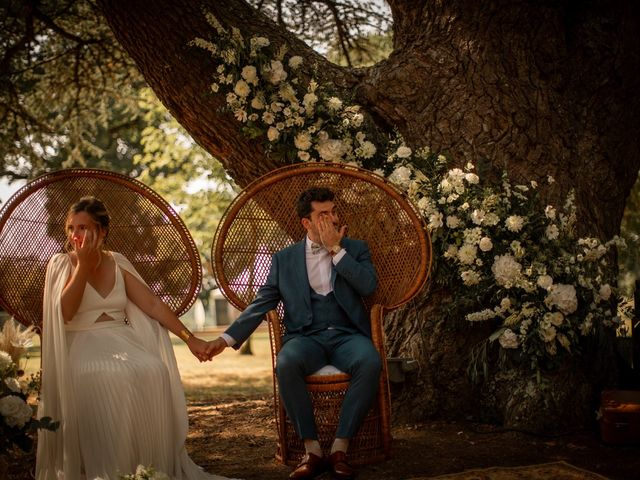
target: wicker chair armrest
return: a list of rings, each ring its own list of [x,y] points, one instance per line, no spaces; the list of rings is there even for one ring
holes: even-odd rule
[[[283,335],[280,318],[279,318],[277,310],[272,310],[267,313],[266,318],[269,328],[270,338],[272,353],[275,357],[280,350],[282,345],[282,335]]]

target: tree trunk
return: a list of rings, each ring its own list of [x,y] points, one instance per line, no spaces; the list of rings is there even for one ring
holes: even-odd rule
[[[430,1],[390,0],[394,22],[394,51],[389,59],[367,69],[347,69],[329,63],[240,0],[214,1],[203,2],[226,27],[236,26],[244,36],[265,35],[277,44],[287,43],[291,52],[305,57],[307,66],[315,63],[320,80],[331,80],[340,91],[351,92],[384,132],[397,127],[411,146],[430,146],[434,151],[448,152],[459,165],[472,161],[491,178],[505,168],[515,181],[544,180],[551,174],[557,181],[542,191],[544,200],[558,204],[571,189],[575,189],[581,230],[607,239],[618,232],[625,202],[640,167],[639,106],[640,7],[632,0],[578,2],[562,1],[505,1],[479,2],[475,0]],[[510,426],[549,431],[588,423],[599,387],[609,378],[602,372],[613,357],[612,351],[593,348],[550,378],[550,389],[531,389],[531,379],[525,366],[500,372],[491,361],[490,380],[475,385],[465,373],[472,348],[487,335],[491,326],[471,326],[461,319],[444,317],[444,307],[450,297],[447,292],[434,291],[387,319],[389,354],[419,359],[420,370],[396,392],[395,407],[415,419],[433,415],[494,420]],[[199,5],[191,1],[98,0],[117,39],[133,58],[155,93],[197,142],[219,159],[240,186],[281,165],[264,154],[260,139],[253,141],[241,135],[235,118],[219,111],[225,97],[208,93],[214,68],[206,54],[186,44],[196,36],[213,36]]]

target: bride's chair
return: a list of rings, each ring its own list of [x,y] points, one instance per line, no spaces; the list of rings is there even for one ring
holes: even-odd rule
[[[300,240],[306,234],[295,212],[295,204],[300,193],[307,188],[321,186],[333,189],[341,221],[347,225],[349,236],[367,241],[378,276],[377,292],[364,300],[371,317],[372,339],[382,358],[386,360],[382,326],[384,314],[407,302],[419,292],[427,281],[431,260],[431,243],[423,221],[415,208],[397,189],[380,177],[365,170],[340,164],[308,163],[281,168],[262,177],[245,188],[228,208],[216,232],[212,252],[216,279],[226,298],[239,310],[246,308],[265,281],[269,270],[272,254]],[[390,421],[390,398],[386,362],[383,362],[378,398],[349,447],[349,459],[355,466],[388,459],[391,444]],[[313,401],[319,439],[326,452],[335,435],[342,400],[349,384],[350,375],[329,368],[307,377],[307,385]],[[280,400],[277,383],[274,376],[274,401],[278,438],[277,459],[289,465],[296,465],[304,453],[304,445],[297,436]],[[281,305],[268,314],[273,366],[281,344],[281,337],[285,332]]]
[[[195,300],[201,285],[202,271],[199,254],[194,242],[185,225],[170,205],[153,190],[136,180],[117,173],[92,169],[68,169],[44,175],[28,183],[14,194],[0,210],[0,306],[25,325],[35,325],[41,332],[43,291],[47,263],[54,254],[64,251],[66,218],[69,207],[83,196],[94,195],[104,202],[111,216],[111,223],[105,248],[125,254],[154,292],[168,304],[179,316],[186,312]]]

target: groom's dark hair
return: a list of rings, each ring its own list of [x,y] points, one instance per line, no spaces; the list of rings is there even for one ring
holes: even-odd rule
[[[334,199],[335,195],[333,191],[324,187],[315,187],[303,191],[298,198],[296,206],[298,216],[301,219],[309,217],[313,209],[311,203],[315,201],[318,202],[332,201]]]

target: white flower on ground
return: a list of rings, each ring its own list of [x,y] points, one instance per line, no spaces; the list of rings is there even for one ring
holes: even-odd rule
[[[546,237],[550,240],[554,240],[558,238],[559,234],[559,230],[557,226],[558,225],[552,224],[545,229],[545,233]]]
[[[540,275],[537,280],[536,284],[541,288],[545,290],[548,290],[553,284],[553,280],[551,276],[547,275]]]
[[[511,215],[505,220],[505,224],[508,230],[515,232],[519,232],[523,228],[524,224],[524,218],[520,216],[516,215]]]
[[[460,248],[458,252],[458,258],[461,263],[466,265],[470,265],[474,263],[476,258],[477,252],[477,248],[475,245],[466,243]]]
[[[4,397],[0,398],[0,413],[5,419],[5,423],[10,427],[15,427],[22,428],[31,418],[33,414],[32,408],[20,397],[13,395],[9,395]]]
[[[396,154],[398,158],[408,158],[411,156],[412,152],[411,148],[405,146],[401,146],[396,150]]]
[[[494,262],[492,266],[492,272],[498,284],[508,289],[511,288],[517,284],[521,277],[522,265],[516,261],[512,255],[507,254],[494,257]]]
[[[517,336],[511,329],[507,329],[499,336],[499,342],[502,348],[509,349],[515,349],[519,347],[519,344]]]
[[[472,270],[467,270],[463,272],[460,274],[464,284],[468,286],[472,286],[477,284],[479,283],[481,278],[480,276],[476,271]]]
[[[573,285],[561,284],[554,284],[549,288],[549,292],[544,301],[548,308],[555,306],[559,310],[566,315],[573,313],[577,310],[578,302],[575,288]]]
[[[294,139],[294,143],[297,149],[302,150],[307,150],[311,147],[312,143],[310,134],[306,132],[299,132]]]
[[[491,239],[488,237],[482,237],[479,243],[479,247],[481,251],[486,252],[492,250],[493,246]]]

